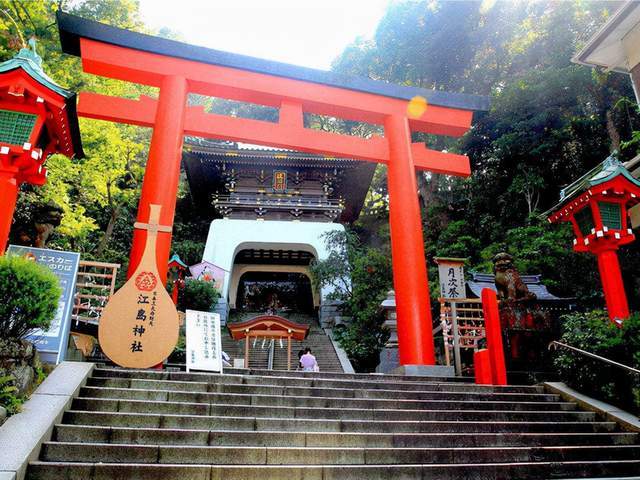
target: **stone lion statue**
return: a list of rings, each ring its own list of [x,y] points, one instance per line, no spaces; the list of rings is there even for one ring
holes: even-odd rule
[[[495,283],[500,300],[529,300],[537,298],[535,294],[529,291],[527,287],[522,280],[518,272],[513,264],[513,257],[507,253],[498,253],[492,260],[494,264]]]

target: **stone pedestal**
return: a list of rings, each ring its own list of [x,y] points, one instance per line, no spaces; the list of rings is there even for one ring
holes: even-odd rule
[[[397,327],[396,305],[395,298],[395,292],[391,289],[387,294],[387,298],[381,303],[381,307],[385,312],[385,320],[383,324],[390,332],[389,338],[380,354],[380,362],[376,370],[377,373],[392,373],[393,370],[400,367],[399,358]]]
[[[220,297],[214,307],[213,312],[220,314],[220,325],[223,326],[227,324],[228,314],[229,310],[227,302]]]
[[[400,365],[399,358],[399,354],[397,328],[397,320],[395,296],[395,292],[391,289],[387,294],[387,298],[381,303],[381,307],[385,312],[385,320],[383,324],[390,332],[390,336],[380,354],[380,362],[376,370],[377,373],[384,373],[398,375],[436,377],[451,377],[455,376],[455,369],[451,366],[429,365]]]
[[[349,317],[342,317],[340,311],[341,302],[333,300],[323,300],[319,308],[319,320],[322,328],[334,328],[336,325],[348,323]]]
[[[403,365],[394,369],[389,373],[397,375],[412,376],[437,377],[441,378],[444,377],[455,377],[455,369],[453,366],[435,365]]]

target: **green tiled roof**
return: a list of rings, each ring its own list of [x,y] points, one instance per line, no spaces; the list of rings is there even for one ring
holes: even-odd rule
[[[173,254],[173,256],[169,259],[168,264],[175,262],[179,265],[185,268],[189,268],[188,267],[181,259],[178,254]]]
[[[42,67],[42,59],[37,53],[35,47],[35,40],[33,39],[29,40],[30,48],[22,48],[15,57],[0,64],[0,74],[14,70],[21,69],[37,82],[54,92],[62,96],[65,100],[69,134],[72,142],[74,155],[77,158],[83,158],[84,155],[78,122],[76,107],[76,96],[75,92],[65,89],[59,85],[45,73]]]
[[[17,68],[21,68],[37,81],[65,98],[69,98],[75,95],[74,92],[69,91],[58,85],[42,70],[42,58],[35,52],[35,43],[30,41],[31,48],[22,48],[17,55],[11,59],[0,64],[0,73],[10,71]]]
[[[640,187],[640,181],[633,177],[629,171],[624,166],[616,157],[615,151],[601,163],[581,177],[560,191],[560,202],[545,213],[544,216],[549,216],[574,197],[578,195],[592,187],[608,181],[620,175],[622,175],[635,185]]]

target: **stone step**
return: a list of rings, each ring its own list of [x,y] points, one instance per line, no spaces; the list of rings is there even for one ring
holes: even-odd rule
[[[226,374],[239,374],[257,376],[285,376],[301,378],[335,379],[352,380],[364,380],[376,382],[424,382],[434,378],[451,383],[461,382],[464,383],[474,383],[473,377],[444,377],[435,375],[433,376],[410,376],[383,374],[343,373],[344,372],[328,372],[276,371],[257,369],[240,369],[228,368],[224,370]]]
[[[499,394],[450,394],[438,392],[420,400],[348,398],[334,397],[268,395],[253,394],[249,395],[226,393],[191,392],[164,390],[148,390],[127,388],[83,387],[80,391],[80,397],[99,398],[201,403],[217,403],[238,405],[285,406],[334,408],[338,407],[355,408],[432,409],[448,408],[453,409],[544,410],[576,410],[576,404],[568,402],[560,402],[558,397],[552,398],[531,398],[523,395],[521,399],[509,399],[495,398]]]
[[[458,392],[511,393],[513,389],[495,389],[487,386],[439,383],[423,384],[408,390],[397,384],[389,384],[381,385],[377,388],[369,388],[369,385],[360,385],[359,383],[345,382],[317,383],[312,380],[305,381],[289,382],[278,377],[272,377],[259,383],[253,379],[237,376],[225,376],[213,377],[206,381],[168,380],[148,378],[136,378],[104,377],[94,376],[90,380],[94,386],[113,386],[123,388],[142,386],[142,388],[164,389],[196,391],[217,391],[216,387],[260,388],[259,389],[278,387],[295,390],[300,389],[330,389],[356,391],[367,391],[373,394],[378,391],[384,392],[393,391],[401,395],[409,395],[413,392],[426,392],[449,391]],[[516,390],[512,393],[535,393],[539,390],[530,390],[520,391]]]
[[[557,432],[613,432],[617,426],[614,422],[584,421],[565,421],[549,420],[543,413],[537,420],[521,421],[489,420],[485,415],[479,415],[480,419],[476,421],[442,420],[434,421],[416,420],[392,421],[387,418],[376,420],[314,419],[304,418],[266,418],[254,416],[246,417],[169,414],[85,411],[69,410],[63,416],[64,424],[140,428],[164,428],[248,431],[319,432],[364,432],[399,433],[406,432],[463,433],[538,432],[542,433]]]
[[[372,464],[377,465],[400,464],[437,464],[551,461],[610,460],[640,460],[640,445],[622,445],[526,447],[402,448],[305,447],[200,446],[150,445],[44,442],[40,459],[52,462],[133,463],[244,465],[351,465]]]
[[[324,419],[380,420],[401,421],[413,420],[424,421],[538,421],[543,420],[560,422],[567,421],[592,421],[596,419],[595,413],[591,412],[564,410],[493,410],[489,409],[467,410],[434,409],[430,410],[351,408],[334,408],[242,405],[175,402],[161,402],[141,400],[120,399],[80,398],[73,399],[72,408],[78,410],[108,412],[179,414],[192,415],[215,416],[229,415],[237,417],[284,418]]]
[[[275,377],[286,378],[293,378],[305,381],[312,380],[330,380],[359,381],[371,384],[381,385],[401,383],[429,384],[436,383],[459,383],[474,384],[474,379],[467,377],[450,377],[432,376],[428,377],[387,375],[377,374],[354,374],[335,372],[278,371],[262,369],[244,369],[224,368],[224,375],[229,376],[235,375],[250,378]],[[161,379],[197,381],[204,381],[208,377],[215,377],[221,375],[216,373],[193,372],[189,373],[176,371],[137,370],[116,368],[96,368],[94,376],[107,377]],[[541,390],[541,387],[527,385],[523,388],[530,390]]]
[[[193,465],[126,464],[47,462],[31,462],[28,474],[29,480],[54,480],[64,479],[101,480],[149,479],[160,480],[178,479],[183,480],[245,480],[255,478],[262,480],[413,480],[485,480],[518,479],[523,480],[547,478],[588,477],[610,475],[636,475],[640,468],[640,460],[620,461],[533,462],[515,463],[460,464],[450,465],[354,465],[324,466],[320,465],[304,466],[249,466],[243,465],[229,466]]]
[[[417,391],[386,390],[348,389],[313,387],[298,387],[271,385],[224,384],[212,384],[196,382],[184,382],[105,378],[95,378],[88,378],[87,385],[97,387],[120,388],[128,388],[159,391],[186,391],[204,393],[223,393],[253,395],[306,396],[323,397],[346,398],[368,398],[421,400],[440,395],[448,396],[452,394],[469,395],[477,394],[484,395],[492,395],[492,389],[482,388],[465,390],[456,388],[446,389],[435,386],[429,390]],[[508,395],[511,393],[502,391],[497,395]],[[516,393],[513,395],[537,395],[526,393]]]
[[[375,383],[356,381],[325,380],[311,379],[291,379],[283,377],[257,377],[233,375],[210,375],[194,377],[188,376],[200,374],[175,373],[171,371],[166,379],[155,375],[151,372],[137,377],[122,375],[103,376],[98,371],[91,379],[95,381],[101,381],[112,380],[112,386],[134,387],[138,384],[144,384],[144,389],[154,385],[182,386],[182,390],[197,391],[207,391],[207,386],[220,385],[250,385],[258,387],[274,386],[298,388],[303,387],[369,390],[392,390],[405,392],[444,391],[486,392],[507,393],[543,393],[543,388],[521,386],[503,387],[495,387],[484,385],[438,382],[414,383]]]
[[[477,386],[466,379],[381,377],[332,373],[277,372],[260,369],[230,370],[223,374],[150,371],[97,368],[54,430],[52,440],[44,443],[38,461],[30,463],[27,480],[71,479],[75,480],[176,479],[230,480],[311,479],[514,479],[619,477],[633,475],[640,471],[639,434],[620,431],[614,422],[599,421],[593,412],[579,411],[575,403],[562,401],[558,395],[546,394],[541,386]]]
[[[59,442],[114,443],[162,445],[238,446],[293,447],[476,447],[523,446],[598,445],[628,445],[637,443],[639,434],[626,432],[604,433],[431,433],[426,434],[404,433],[318,433],[267,431],[263,432],[251,431],[161,429],[73,425],[57,424],[55,428],[53,439]]]

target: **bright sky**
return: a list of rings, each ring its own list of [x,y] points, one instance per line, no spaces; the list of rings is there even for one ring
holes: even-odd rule
[[[371,37],[390,0],[140,0],[140,9],[144,22],[157,29],[164,26],[183,35],[185,42],[222,50],[309,67],[327,70],[334,59],[358,36]]]

